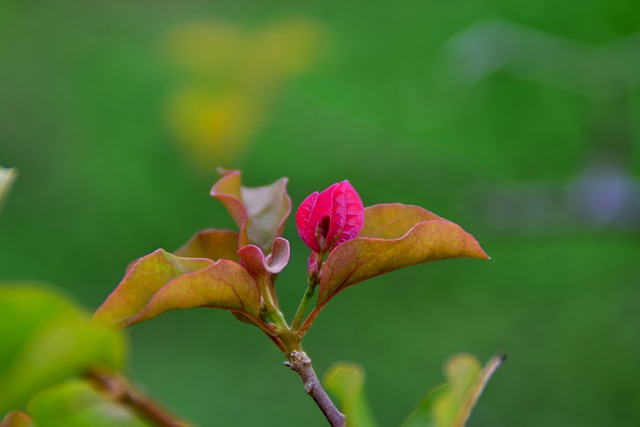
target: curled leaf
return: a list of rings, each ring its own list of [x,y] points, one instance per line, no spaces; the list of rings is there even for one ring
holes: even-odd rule
[[[290,256],[290,246],[288,240],[278,236],[274,241],[271,252],[266,258],[261,250],[256,246],[252,245],[248,245],[242,248],[238,251],[242,264],[251,274],[255,278],[263,277],[269,274],[279,274],[288,263]]]
[[[213,261],[209,259],[197,258],[181,258],[160,249],[132,263],[124,278],[95,314],[94,321],[101,323],[120,323],[128,326],[157,316],[171,310],[198,307],[208,307],[239,311],[255,317],[259,312],[260,296],[256,283],[249,273],[239,265],[232,261],[226,260]]]
[[[421,263],[451,258],[469,257],[474,258],[488,258],[474,237],[455,224],[440,218],[421,208],[395,204],[374,206],[366,209],[365,226],[359,237],[337,246],[330,254],[325,263],[321,273],[320,288],[317,306],[321,307],[339,292],[357,283],[397,269]],[[378,237],[361,237],[370,235]]]
[[[239,240],[239,248],[251,244],[256,245],[266,253],[270,250],[274,240],[281,235],[291,209],[291,200],[286,191],[287,178],[282,178],[268,186],[254,187],[242,187],[241,171],[223,171],[223,176],[212,188],[211,195],[221,201],[240,229]]]
[[[208,229],[197,232],[185,245],[173,252],[178,257],[203,258],[211,259],[215,261],[219,259],[226,259],[234,261],[240,261],[237,254],[238,246],[238,233],[226,230],[220,230]]]

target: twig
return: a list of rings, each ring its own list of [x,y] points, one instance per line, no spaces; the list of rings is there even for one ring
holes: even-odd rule
[[[330,399],[320,383],[312,367],[310,359],[305,352],[293,350],[290,354],[289,361],[284,364],[297,373],[301,378],[303,382],[305,392],[311,396],[326,417],[332,427],[346,427],[345,415],[338,410]]]
[[[136,389],[123,377],[116,373],[98,370],[91,370],[85,376],[92,381],[102,390],[109,395],[115,400],[129,407],[155,425],[159,427],[186,427],[188,424],[177,419],[165,409]]]

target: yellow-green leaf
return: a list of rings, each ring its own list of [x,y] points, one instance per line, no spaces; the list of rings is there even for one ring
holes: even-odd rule
[[[376,425],[372,416],[364,391],[364,383],[365,375],[364,371],[360,366],[349,363],[340,362],[333,365],[329,370],[325,376],[324,381],[326,388],[337,398],[340,403],[340,409],[345,414],[348,427],[375,427]]]
[[[401,237],[419,222],[434,220],[446,221],[444,219],[421,207],[396,203],[391,204],[379,204],[365,208],[364,213],[364,224],[359,234],[359,237],[393,239]]]
[[[216,261],[220,259],[226,259],[234,261],[240,261],[237,254],[238,248],[238,233],[226,230],[220,230],[208,229],[197,232],[185,245],[173,252],[178,257],[205,258]]]
[[[395,204],[393,205],[378,205],[367,209],[365,213],[365,225],[359,237],[339,245],[329,255],[322,270],[317,306],[321,307],[339,292],[352,285],[379,275],[412,265],[451,258],[488,258],[474,237],[452,222],[442,219],[432,219],[438,217],[422,208]]]
[[[504,356],[497,356],[493,358],[483,367],[473,355],[467,354],[459,354],[450,359],[445,366],[446,383],[431,391],[416,410],[406,421],[402,427],[464,427],[478,399],[490,378],[504,361]]]
[[[200,271],[180,276],[168,283],[154,295],[130,324],[147,320],[169,311],[180,309],[199,307],[206,307],[230,310],[255,317],[259,317],[260,303],[260,292],[257,284],[249,272],[239,265],[231,261],[225,260],[219,260],[214,264]]]
[[[255,187],[242,187],[241,171],[222,171],[223,176],[212,188],[211,195],[222,202],[240,229],[239,242],[239,248],[252,243],[262,249],[264,253],[268,253],[274,240],[281,235],[287,218],[291,210],[291,200],[286,191],[287,179],[283,178],[267,186]]]
[[[93,320],[98,323],[128,323],[138,315],[146,306],[152,297],[163,287],[177,277],[203,269],[214,264],[212,260],[207,259],[189,258],[178,257],[159,248],[158,250],[135,261],[129,266],[124,278],[118,286],[109,296],[97,311]]]
[[[214,261],[202,258],[188,258],[178,257],[160,249],[134,262],[129,268],[123,280],[102,305],[95,314],[94,321],[100,323],[120,323],[128,326],[157,316],[172,310],[199,307],[208,307],[236,311],[255,317],[259,316],[260,296],[258,286],[250,274],[237,263],[227,260]]]

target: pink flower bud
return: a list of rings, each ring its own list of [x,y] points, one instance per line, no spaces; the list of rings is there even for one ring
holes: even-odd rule
[[[328,253],[339,244],[352,239],[356,237],[362,228],[364,220],[364,207],[359,195],[347,180],[334,184],[320,193],[316,192],[308,196],[301,204],[296,214],[296,222],[299,234],[307,246],[315,253]]]

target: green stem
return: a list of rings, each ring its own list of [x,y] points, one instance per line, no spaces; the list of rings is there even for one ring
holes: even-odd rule
[[[289,327],[283,314],[279,308],[278,304],[272,292],[271,293],[271,288],[267,283],[268,280],[272,280],[270,275],[263,283],[260,283],[261,294],[263,295],[263,301],[268,315],[271,320],[278,326],[282,328],[288,329]]]
[[[317,284],[317,281],[310,280],[307,287],[306,291],[296,312],[291,328],[295,331],[299,328],[302,322],[304,315],[311,300],[315,291],[315,288]]]
[[[310,272],[308,279],[308,285],[306,291],[296,312],[292,325],[292,330],[297,331],[302,323],[304,315],[315,291],[316,286],[319,284],[321,271],[327,255],[328,254],[322,253],[317,254],[315,272]]]

